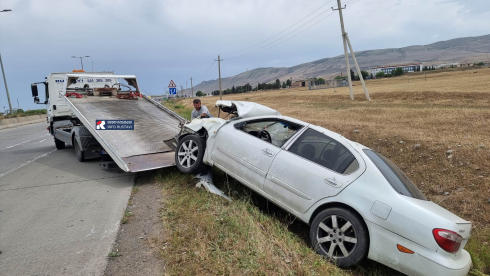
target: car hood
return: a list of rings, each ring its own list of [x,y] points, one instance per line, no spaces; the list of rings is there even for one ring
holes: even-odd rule
[[[219,108],[224,112],[237,114],[241,118],[247,118],[261,116],[282,116],[279,112],[275,110],[270,108],[256,103],[243,101],[217,101],[215,106]]]

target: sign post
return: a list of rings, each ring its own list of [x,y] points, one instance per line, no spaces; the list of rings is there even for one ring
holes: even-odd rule
[[[177,94],[177,87],[174,81],[172,80],[171,80],[168,86],[169,90],[169,95],[172,96],[172,95],[176,96]]]

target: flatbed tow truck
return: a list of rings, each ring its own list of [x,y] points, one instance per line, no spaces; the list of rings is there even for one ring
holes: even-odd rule
[[[47,120],[49,133],[53,135],[56,148],[60,150],[69,145],[73,146],[78,160],[82,162],[88,159],[102,158],[100,165],[106,168],[115,167],[114,163],[125,172],[137,172],[151,170],[175,165],[174,150],[165,141],[171,141],[181,131],[181,127],[186,120],[141,92],[136,77],[132,75],[116,75],[110,72],[86,73],[79,69],[69,73],[51,73],[44,82],[34,83],[30,86],[35,103],[46,104],[48,113]],[[129,122],[134,119],[134,130],[97,128],[97,123],[109,120],[124,120]],[[45,102],[40,102],[39,98],[38,85],[45,85]]]

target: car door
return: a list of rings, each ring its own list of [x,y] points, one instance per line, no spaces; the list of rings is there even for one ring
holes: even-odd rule
[[[322,198],[334,196],[360,176],[365,169],[365,165],[358,153],[347,143],[343,144],[321,132],[321,128],[316,129],[309,128],[297,139],[293,142],[289,148],[278,153],[268,172],[264,187],[264,191],[296,212],[304,213],[316,202]]]
[[[230,123],[221,128],[216,137],[215,148],[213,149],[211,157],[217,166],[223,168],[236,177],[245,184],[262,190],[266,175],[269,168],[276,155],[281,151],[281,148],[297,131],[300,127],[280,119],[272,119],[250,120],[234,123]],[[257,136],[261,133],[261,139]]]

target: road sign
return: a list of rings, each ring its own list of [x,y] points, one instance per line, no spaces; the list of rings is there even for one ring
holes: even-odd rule
[[[177,95],[177,88],[173,87],[169,87],[169,94],[172,95]]]
[[[177,87],[173,80],[171,80],[168,86],[170,88],[172,88]]]

